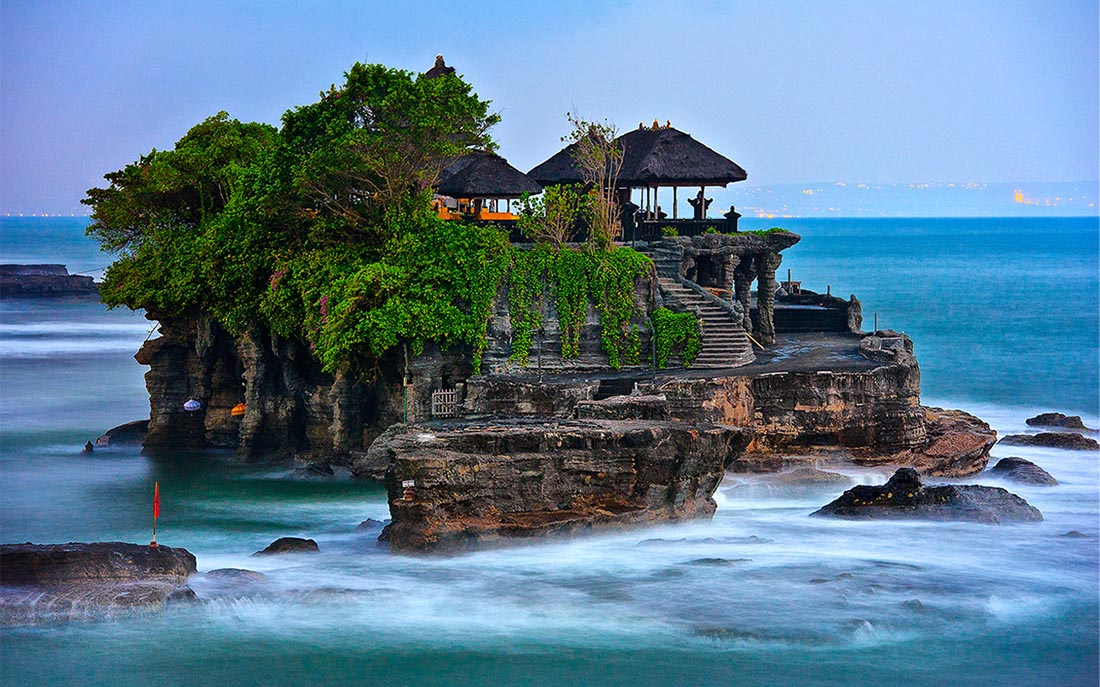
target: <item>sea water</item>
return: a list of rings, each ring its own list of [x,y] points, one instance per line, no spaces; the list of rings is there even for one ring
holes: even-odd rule
[[[1061,482],[1055,489],[1003,484],[987,473],[965,481],[1009,487],[1044,512],[1043,523],[996,526],[962,523],[840,521],[807,517],[844,487],[802,492],[767,489],[730,476],[715,495],[720,507],[712,520],[448,556],[395,557],[376,544],[377,529],[356,530],[360,520],[388,517],[384,490],[340,476],[330,481],[298,481],[286,467],[239,465],[218,454],[142,455],[137,449],[113,447],[82,455],[79,447],[111,425],[146,416],[148,406],[134,352],[153,331],[142,315],[87,302],[11,300],[0,303],[0,539],[6,542],[145,541],[149,537],[152,484],[159,480],[162,498],[159,541],[195,552],[201,572],[229,566],[262,571],[269,583],[243,596],[200,574],[192,583],[203,603],[170,607],[164,612],[0,631],[0,681],[4,684],[264,685],[439,684],[480,685],[1097,685],[1100,473],[1096,453],[996,446],[994,456],[1018,455],[1039,463]],[[1046,409],[1084,415],[1087,424],[1097,427],[1098,231],[1096,219],[790,220],[783,224],[804,236],[779,269],[809,288],[862,299],[867,329],[878,312],[879,325],[911,334],[921,363],[925,401],[976,412],[1003,434],[1028,430],[1023,419]],[[108,262],[82,234],[81,220],[2,220],[3,262],[67,262],[73,272],[101,268]],[[280,535],[313,537],[322,549],[318,555],[249,558]],[[856,482],[882,483],[886,472],[845,469]],[[743,220],[749,229],[774,224]]]

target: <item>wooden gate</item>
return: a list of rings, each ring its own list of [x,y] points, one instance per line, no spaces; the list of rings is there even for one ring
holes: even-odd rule
[[[434,391],[431,396],[431,413],[432,417],[456,417],[458,408],[458,393],[457,389],[444,389],[442,390]]]

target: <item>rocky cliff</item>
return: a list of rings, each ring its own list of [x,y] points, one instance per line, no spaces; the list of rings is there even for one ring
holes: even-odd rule
[[[198,448],[229,448],[246,458],[295,457],[304,461],[347,463],[354,452],[364,450],[379,433],[393,423],[426,416],[430,390],[463,381],[471,372],[463,350],[444,353],[434,348],[408,362],[408,388],[403,387],[404,360],[398,352],[379,366],[378,377],[371,383],[358,382],[346,374],[327,375],[305,345],[256,329],[234,338],[209,315],[198,313],[184,318],[148,317],[160,320],[160,336],[145,343],[135,358],[150,368],[145,377],[150,399],[150,418],[145,447],[155,449]],[[188,400],[199,401],[199,410],[189,411],[184,408]],[[238,404],[243,404],[243,413],[233,413]]]

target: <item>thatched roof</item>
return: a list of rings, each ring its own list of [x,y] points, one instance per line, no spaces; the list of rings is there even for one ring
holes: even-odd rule
[[[476,152],[463,156],[443,170],[436,188],[437,193],[457,198],[517,198],[526,193],[536,194],[541,193],[542,187],[527,175],[510,165],[505,159],[492,153]]]
[[[578,144],[574,143],[559,151],[551,157],[528,172],[528,176],[544,186],[582,183],[582,177],[579,168],[576,163],[574,153]]]
[[[442,55],[437,55],[434,66],[423,75],[427,78],[436,78],[447,75],[455,75],[455,68],[446,66]]]
[[[624,149],[624,158],[619,180],[619,187],[724,185],[747,179],[747,172],[737,164],[679,130],[667,126],[658,128],[642,128],[622,134],[616,140]],[[573,156],[573,143],[530,171],[529,175],[543,185],[577,183],[581,181],[581,175]]]

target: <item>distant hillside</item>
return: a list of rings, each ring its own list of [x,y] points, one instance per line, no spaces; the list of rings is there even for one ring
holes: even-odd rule
[[[820,182],[800,184],[779,184],[753,187],[746,184],[733,184],[727,189],[715,189],[706,195],[715,198],[711,213],[718,207],[723,212],[733,203],[745,217],[904,217],[925,216],[948,217],[991,216],[1097,216],[1100,212],[1100,190],[1096,181],[1084,182],[956,183],[873,184],[834,182]]]

